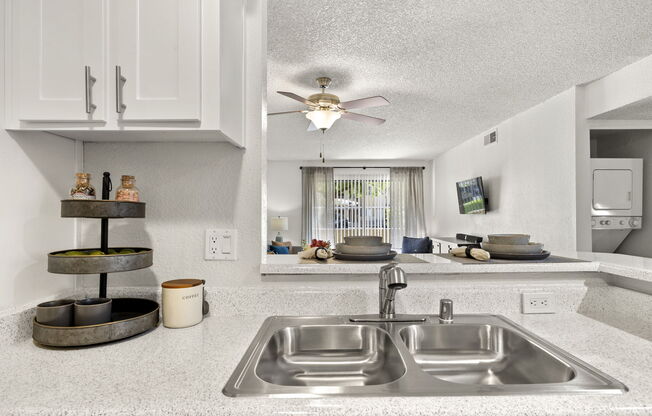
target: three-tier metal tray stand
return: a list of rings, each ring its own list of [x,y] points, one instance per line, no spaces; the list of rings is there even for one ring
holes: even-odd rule
[[[104,171],[101,200],[90,200],[70,199],[61,201],[61,216],[65,218],[95,218],[101,220],[101,239],[99,248],[86,248],[77,250],[91,251],[98,250],[104,255],[61,255],[69,250],[57,251],[48,254],[48,271],[52,273],[79,275],[100,274],[99,297],[103,298],[107,296],[107,287],[108,273],[132,271],[149,267],[153,264],[153,250],[149,248],[133,247],[108,247],[109,219],[145,218],[146,203],[109,200],[111,188],[110,174]],[[126,338],[149,330],[156,327],[159,321],[159,303],[148,299],[130,298],[112,298],[112,316],[110,322],[94,325],[62,327],[43,325],[34,319],[33,328],[33,339],[43,345],[61,347],[83,346],[104,343]],[[120,254],[124,249],[131,249],[128,254]]]

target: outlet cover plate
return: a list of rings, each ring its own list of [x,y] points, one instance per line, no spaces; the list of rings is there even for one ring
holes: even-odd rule
[[[546,314],[555,313],[555,307],[553,294],[548,292],[530,292],[530,293],[521,293],[522,307],[522,314]]]
[[[231,229],[207,229],[205,235],[205,260],[228,260],[233,261],[237,259],[236,253],[237,243],[237,230]]]

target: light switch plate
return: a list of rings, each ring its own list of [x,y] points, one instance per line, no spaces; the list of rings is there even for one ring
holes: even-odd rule
[[[205,235],[205,260],[228,260],[233,261],[237,259],[236,253],[237,245],[237,230],[231,229],[207,229]]]

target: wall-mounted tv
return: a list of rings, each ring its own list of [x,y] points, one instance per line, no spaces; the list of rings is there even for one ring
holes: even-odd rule
[[[474,178],[462,181],[456,183],[459,209],[460,214],[485,214],[487,211],[487,199],[484,192],[482,177]]]

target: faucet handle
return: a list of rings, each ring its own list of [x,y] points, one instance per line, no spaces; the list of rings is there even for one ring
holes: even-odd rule
[[[450,299],[441,299],[440,304],[439,321],[442,323],[453,323],[453,301]]]
[[[382,266],[381,265],[380,272],[381,274],[387,271],[396,267],[397,267],[398,263],[399,262],[393,261],[389,263]]]

